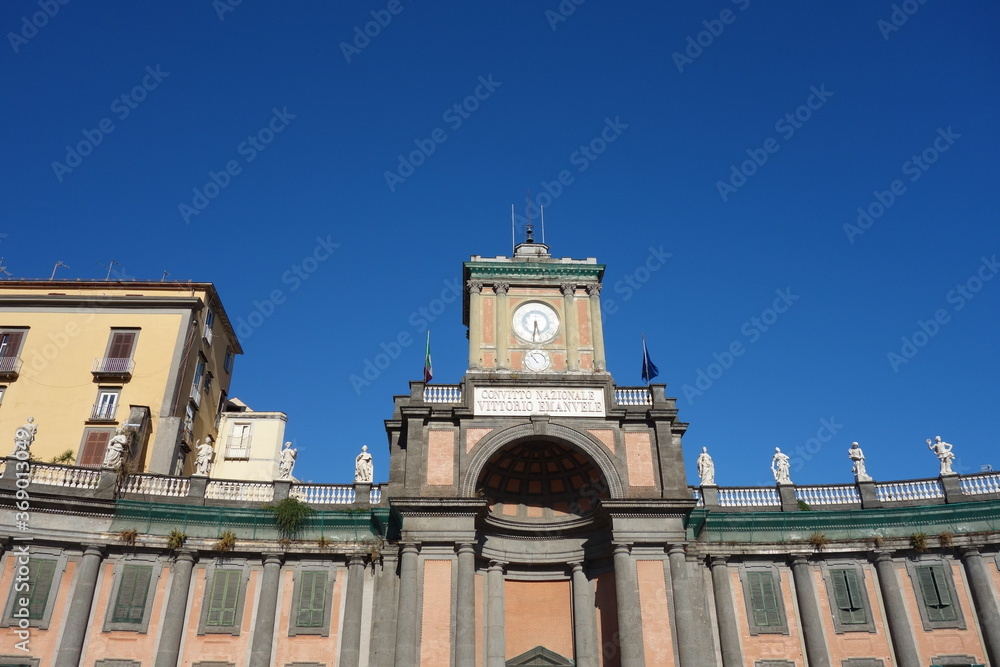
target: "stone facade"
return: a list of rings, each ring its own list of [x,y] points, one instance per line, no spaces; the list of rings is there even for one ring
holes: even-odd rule
[[[684,476],[682,440],[686,427],[664,385],[620,388],[603,368],[599,289],[603,268],[592,260],[552,259],[542,244],[521,245],[513,258],[468,261],[469,371],[458,386],[411,383],[386,422],[388,440],[387,483],[337,485],[116,473],[6,459],[0,479],[4,660],[61,667],[93,666],[480,667],[559,665],[585,667],[867,667],[998,664],[1000,660],[1000,474],[949,475],[935,479],[819,486],[689,487]],[[292,497],[314,509],[294,530],[279,530],[273,506]]]

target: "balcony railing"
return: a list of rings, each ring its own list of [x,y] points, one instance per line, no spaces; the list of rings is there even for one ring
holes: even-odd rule
[[[130,358],[99,358],[94,361],[92,372],[95,376],[112,377],[126,379],[130,378],[134,368],[134,361]]]
[[[424,387],[423,398],[424,402],[431,403],[448,403],[450,404],[461,403],[462,399],[462,392],[461,385],[427,385]]]
[[[90,417],[90,421],[115,421],[115,418],[118,407],[117,401],[116,403],[97,404],[93,406],[92,412]]]
[[[250,457],[250,447],[240,446],[236,447],[227,445],[225,449],[224,458],[227,460],[248,460]]]
[[[20,357],[11,357],[5,356],[0,358],[0,377],[7,380],[16,379],[20,372],[22,365]]]
[[[650,389],[644,388],[615,388],[615,401],[617,405],[629,406],[648,405],[652,405],[652,397]]]

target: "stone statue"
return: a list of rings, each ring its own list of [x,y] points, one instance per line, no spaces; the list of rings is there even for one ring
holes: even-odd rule
[[[700,485],[703,486],[715,485],[715,469],[713,460],[707,452],[707,447],[703,447],[702,451],[697,460],[697,468],[700,479],[701,477]]]
[[[848,454],[853,463],[852,471],[854,474],[856,482],[871,481],[873,480],[866,472],[864,453],[860,447],[858,442],[853,442],[851,447],[848,451]]]
[[[16,430],[15,435],[15,446],[14,455],[23,450],[26,453],[25,458],[30,454],[30,447],[34,440],[38,425],[34,423],[34,417],[28,417],[27,422]]]
[[[124,461],[130,438],[125,432],[124,427],[118,427],[114,436],[110,440],[107,447],[102,465],[103,468],[108,468],[116,470],[120,468]]]
[[[952,469],[952,463],[955,457],[952,451],[953,445],[943,441],[940,436],[936,436],[933,442],[928,438],[926,441],[930,450],[933,451],[940,461],[940,476],[956,474]]]
[[[771,469],[777,484],[792,484],[790,477],[790,460],[788,456],[781,452],[780,448],[776,447],[774,455],[772,459]]]
[[[214,448],[212,444],[212,436],[208,435],[203,442],[199,441],[196,448],[195,475],[204,476],[208,476],[214,452]]]
[[[279,469],[278,480],[292,480],[292,472],[297,455],[297,450],[292,447],[292,442],[286,442],[281,452],[279,463]]]
[[[355,474],[355,483],[371,483],[373,478],[373,467],[372,456],[368,453],[366,445],[362,447],[362,452],[356,457]]]

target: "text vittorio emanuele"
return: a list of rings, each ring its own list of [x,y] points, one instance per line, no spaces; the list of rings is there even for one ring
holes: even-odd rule
[[[572,416],[605,415],[604,392],[598,389],[572,389],[544,388],[522,389],[477,387],[475,391],[475,413],[481,415],[487,414],[506,415],[541,414]]]

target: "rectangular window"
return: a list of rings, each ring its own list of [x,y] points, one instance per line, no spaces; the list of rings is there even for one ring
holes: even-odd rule
[[[248,459],[250,454],[250,448],[252,433],[252,425],[249,423],[233,423],[226,446],[225,459]]]
[[[134,346],[138,331],[112,331],[106,356],[111,359],[131,359]]]
[[[234,364],[234,360],[235,356],[231,348],[227,348],[224,360],[224,368],[227,373],[231,374],[233,370]]]
[[[112,616],[112,623],[142,624],[148,591],[152,576],[153,567],[148,565],[125,565],[122,571],[118,592]]]
[[[858,578],[857,571],[853,569],[836,569],[830,571],[835,600],[837,617],[840,623],[844,625],[863,625],[868,623],[867,613],[865,607],[865,601]]]
[[[950,587],[945,575],[942,565],[925,565],[915,567],[916,574],[925,611],[930,622],[954,621],[958,620],[958,613],[950,592]]]
[[[213,336],[213,328],[215,316],[213,311],[207,308],[205,316],[205,323],[203,329],[203,337],[208,345],[211,345]]]
[[[304,628],[323,627],[325,618],[327,574],[325,571],[302,571],[301,576],[300,593],[296,619],[296,625]]]
[[[217,570],[214,574],[209,600],[209,606],[206,621],[206,626],[217,627],[230,627],[235,625],[238,599],[243,574],[241,570]]]
[[[85,429],[84,439],[80,454],[77,458],[79,466],[88,467],[100,467],[103,462],[107,445],[112,435],[112,430]]]
[[[750,606],[753,617],[753,624],[759,627],[775,627],[785,625],[782,621],[776,593],[773,574],[769,572],[747,572],[747,581],[749,590]]]
[[[199,358],[198,362],[197,362],[195,374],[193,380],[193,387],[196,391],[201,388],[201,383],[205,372],[206,364],[205,360],[203,358]]]
[[[15,376],[19,373],[20,365],[20,352],[27,330],[7,330],[0,330],[0,373],[5,374],[11,374]]]
[[[99,390],[97,400],[92,411],[91,420],[98,421],[115,421],[120,395],[120,389],[114,388],[109,389],[101,388]]]
[[[204,386],[203,390],[206,394],[210,394],[214,377],[212,373],[209,372],[205,374]]]
[[[30,558],[28,565],[27,591],[15,591],[9,616],[13,616],[19,609],[19,601],[24,597],[28,602],[28,620],[42,620],[44,616],[55,572],[57,561],[55,560]]]

